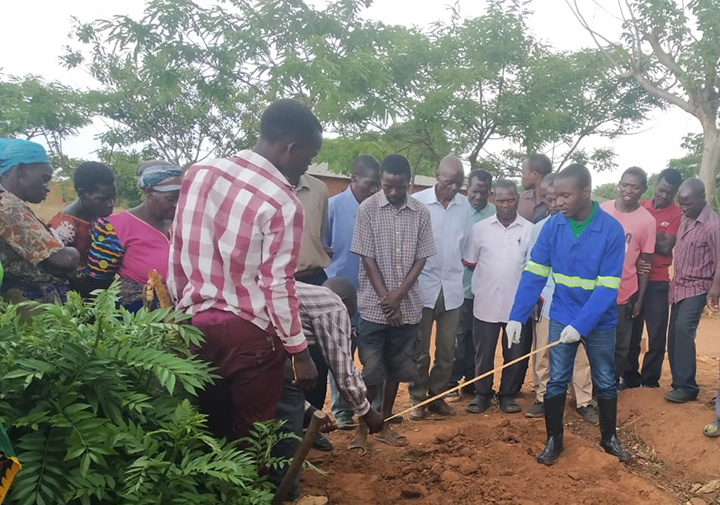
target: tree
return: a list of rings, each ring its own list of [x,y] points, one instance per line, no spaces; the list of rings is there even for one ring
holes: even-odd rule
[[[77,163],[63,153],[63,141],[77,134],[80,129],[91,122],[91,113],[85,94],[56,82],[47,83],[39,77],[29,75],[23,78],[11,77],[0,83],[0,137],[22,138],[28,140],[39,140],[46,146],[55,166],[61,168],[61,175],[70,175]]]
[[[720,61],[720,4],[715,0],[692,0],[679,4],[671,0],[625,0],[618,3],[623,32],[620,41],[611,41],[600,33],[584,16],[576,0],[565,0],[580,22],[613,64],[618,75],[632,78],[649,94],[681,109],[697,118],[703,128],[703,147],[699,175],[706,187],[707,195],[715,195],[716,170],[720,162],[720,128],[718,124],[718,111],[720,107],[720,83],[718,79],[718,68]]]
[[[612,139],[629,133],[646,118],[648,112],[658,105],[659,101],[648,95],[632,80],[620,78],[612,73],[612,65],[600,50],[583,50],[575,52],[554,53],[546,49],[530,59],[529,67],[523,74],[521,93],[526,97],[525,108],[515,111],[516,137],[521,141],[525,152],[546,151],[554,161],[555,169],[560,170],[570,162],[583,163],[593,167],[596,171],[611,170],[616,167],[612,148],[602,147],[588,151],[581,146],[591,136]]]
[[[147,4],[144,16],[139,22],[126,16],[86,23],[77,22],[75,40],[89,50],[68,49],[62,58],[68,68],[84,67],[99,82],[101,89],[90,93],[91,100],[100,115],[110,120],[109,129],[100,136],[103,144],[111,148],[149,148],[160,157],[180,165],[192,164],[209,156],[220,156],[251,144],[257,135],[258,117],[265,103],[263,93],[252,82],[261,62],[256,56],[262,52],[262,42],[240,17],[231,15],[219,6],[204,8],[190,1],[156,0]]]
[[[100,84],[89,96],[99,115],[109,120],[109,130],[101,135],[103,146],[111,150],[145,150],[182,166],[252,145],[257,136],[260,113],[269,102],[279,97],[294,97],[308,104],[317,113],[332,139],[319,156],[335,170],[343,170],[359,146],[406,153],[416,173],[433,173],[441,158],[449,153],[467,157],[472,167],[489,166],[514,173],[518,159],[537,149],[555,155],[561,166],[571,159],[591,160],[600,168],[612,165],[613,152],[607,148],[585,153],[582,145],[590,135],[611,137],[628,132],[651,105],[629,83],[607,75],[607,62],[591,51],[558,55],[532,38],[524,22],[527,12],[514,3],[493,0],[483,17],[464,19],[452,9],[449,22],[439,22],[424,30],[364,20],[362,13],[371,0],[335,0],[318,10],[301,0],[233,0],[208,7],[189,0],[151,0],[140,20],[123,16],[87,23],[78,22],[74,37],[80,48],[68,48],[62,59],[69,68],[84,67]],[[489,143],[502,140],[520,145],[497,155],[490,154]]]
[[[613,200],[617,198],[619,194],[618,189],[617,183],[605,183],[595,188],[592,192],[593,196],[596,196],[608,200]]]

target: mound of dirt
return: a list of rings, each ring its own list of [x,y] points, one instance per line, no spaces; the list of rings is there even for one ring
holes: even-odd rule
[[[425,423],[435,426],[433,430],[412,430],[413,423],[399,429],[410,438],[411,446],[404,448],[392,448],[371,440],[371,450],[364,458],[345,451],[349,434],[337,434],[332,438],[336,448],[332,455],[324,458],[324,468],[332,472],[328,478],[306,471],[303,492],[315,495],[326,495],[333,505],[372,503],[380,505],[404,502],[432,505],[443,503],[462,504],[533,504],[564,505],[571,503],[592,505],[607,504],[675,504],[672,498],[630,471],[616,459],[604,453],[598,446],[579,436],[566,432],[565,452],[557,464],[549,468],[536,463],[535,458],[544,445],[544,432],[540,423],[522,418],[493,414],[475,417],[461,415],[451,420]]]
[[[330,454],[313,452],[310,459],[327,472],[327,477],[307,470],[303,477],[303,494],[328,497],[330,505],[394,504],[399,503],[431,505],[519,504],[654,505],[670,504],[699,505],[720,504],[720,441],[702,436],[702,427],[715,417],[711,402],[718,384],[717,336],[720,331],[720,319],[703,317],[698,331],[697,346],[698,351],[697,380],[701,389],[698,401],[680,405],[668,403],[662,396],[670,387],[670,372],[666,359],[660,389],[637,389],[621,392],[619,396],[618,427],[620,439],[635,458],[627,465],[604,453],[599,446],[599,429],[581,421],[569,399],[566,409],[565,451],[555,466],[545,467],[536,463],[535,458],[544,447],[545,433],[543,419],[527,419],[520,414],[506,415],[493,408],[483,415],[472,415],[465,412],[469,397],[453,405],[458,415],[451,418],[404,423],[396,429],[408,438],[410,446],[396,449],[370,439],[368,455],[362,457],[345,450],[353,433],[337,432],[329,435],[336,449]],[[533,403],[529,373],[519,401],[524,411]],[[398,412],[410,406],[406,388],[402,386],[395,406]],[[496,364],[501,364],[501,354],[498,350]]]

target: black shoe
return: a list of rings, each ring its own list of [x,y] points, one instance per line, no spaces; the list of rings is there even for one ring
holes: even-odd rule
[[[697,400],[697,393],[693,393],[683,389],[674,389],[665,394],[665,400],[675,403],[685,403],[689,401]]]
[[[619,458],[623,462],[629,461],[631,457],[630,453],[623,449],[617,436],[616,431],[617,403],[617,397],[603,399],[601,398],[597,399],[599,414],[601,437],[601,446],[607,453]]]
[[[393,417],[387,422],[390,424],[401,424],[405,421],[404,420],[403,416],[396,416],[398,417]],[[394,416],[394,413],[392,413],[391,416]]]
[[[521,412],[520,406],[516,403],[514,398],[509,396],[505,396],[499,398],[500,409],[506,413],[516,413]]]
[[[442,416],[454,416],[455,412],[453,408],[448,405],[441,398],[429,404],[426,408],[429,412]]]
[[[563,450],[563,417],[566,398],[566,394],[562,394],[551,397],[544,397],[545,417],[547,435],[547,442],[545,447],[541,453],[537,458],[537,462],[549,466],[554,464]]]
[[[620,380],[621,384],[624,383],[627,389],[631,389],[640,387],[642,383],[641,380],[641,375],[637,371],[629,372],[631,371],[626,371]]]
[[[578,407],[576,410],[581,417],[587,422],[597,426],[599,423],[599,419],[598,415],[597,410],[594,404],[590,403],[589,405],[582,407]]]
[[[462,388],[462,392],[465,394],[470,395],[470,396],[475,395],[475,385],[471,384],[472,385],[465,386]]]
[[[525,416],[529,418],[540,418],[544,417],[544,412],[545,410],[543,402],[536,400],[535,401],[526,412]]]
[[[329,440],[322,434],[318,433],[313,442],[313,448],[320,451],[326,452],[330,452],[333,450],[333,446]]]
[[[489,409],[491,405],[490,400],[484,397],[477,395],[473,401],[467,406],[466,410],[468,413],[479,414],[483,413]]]

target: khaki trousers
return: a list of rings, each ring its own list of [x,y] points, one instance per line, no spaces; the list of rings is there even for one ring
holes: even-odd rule
[[[578,408],[588,406],[592,400],[592,383],[590,367],[584,345],[580,344],[578,348],[575,360],[572,381],[570,390]],[[549,356],[549,349],[533,355],[533,381],[537,401],[543,402],[550,371]],[[534,351],[549,344],[549,319],[543,317],[539,322],[535,323],[535,329],[532,350]]]
[[[446,311],[443,292],[441,289],[434,308],[423,308],[420,326],[420,338],[417,363],[418,380],[410,384],[408,389],[411,400],[414,404],[441,393],[447,389],[453,367],[456,337],[460,314],[460,307]],[[431,368],[430,350],[433,322],[436,328],[434,361]]]

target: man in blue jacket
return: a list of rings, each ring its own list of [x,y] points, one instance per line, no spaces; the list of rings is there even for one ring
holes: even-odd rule
[[[631,457],[621,446],[616,434],[617,392],[614,369],[615,331],[617,323],[616,299],[622,272],[625,249],[625,238],[622,226],[591,199],[591,174],[584,165],[574,164],[561,171],[555,181],[554,188],[560,213],[550,218],[540,233],[522,277],[507,327],[509,346],[519,343],[523,321],[527,320],[549,276],[552,275],[556,285],[550,312],[549,342],[561,342],[550,349],[550,377],[545,398],[545,417],[547,433],[547,445],[537,459],[540,464],[553,465],[563,449],[563,416],[567,391],[578,346],[582,342],[586,347],[599,410],[601,437],[601,445],[606,452],[626,461]]]

